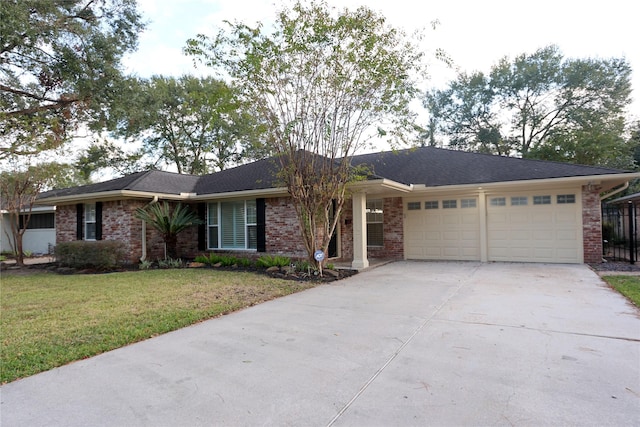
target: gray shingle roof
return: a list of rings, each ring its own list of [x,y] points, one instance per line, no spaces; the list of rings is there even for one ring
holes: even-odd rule
[[[354,156],[352,165],[369,165],[374,175],[405,184],[423,184],[430,186],[473,184],[582,176],[613,174],[623,173],[624,171],[614,169],[517,158],[450,150],[431,147],[419,148]]]
[[[255,190],[273,188],[281,186],[277,177],[278,171],[280,170],[278,161],[274,158],[268,158],[207,175],[201,176],[195,187],[194,191],[199,194],[222,193],[249,190]]]
[[[98,183],[62,189],[52,190],[41,194],[39,198],[58,197],[123,190],[169,194],[179,194],[185,192],[193,192],[196,184],[200,177],[192,175],[184,175],[173,173],[154,170],[134,173],[123,177]]]
[[[583,176],[591,176],[626,173],[624,171],[606,168],[498,156],[429,147],[376,153],[354,156],[351,163],[355,166],[368,165],[372,174],[371,178],[384,178],[405,184],[423,184],[427,186],[435,186],[475,184]],[[204,176],[184,175],[159,171],[148,171],[135,173],[124,177],[89,185],[58,190],[54,190],[41,194],[40,199],[123,190],[127,190],[163,194],[195,193],[199,195],[274,188],[282,186],[278,179],[279,164],[275,158],[268,158]]]

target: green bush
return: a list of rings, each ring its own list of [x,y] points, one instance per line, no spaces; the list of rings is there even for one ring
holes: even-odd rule
[[[194,262],[196,262],[206,264],[210,264],[210,258],[205,255],[199,255],[194,258]]]
[[[256,265],[260,267],[267,268],[276,266],[281,267],[290,266],[291,262],[290,258],[284,256],[274,255],[263,255],[256,261]]]
[[[87,268],[110,269],[116,267],[124,262],[126,255],[122,241],[102,240],[100,241],[83,241],[63,242],[56,245],[54,253],[58,262],[64,266],[75,268]]]
[[[251,259],[247,258],[239,258],[237,264],[242,267],[248,268],[252,266],[253,265],[253,261]]]
[[[158,265],[159,267],[164,269],[169,268],[182,268],[183,266],[183,261],[179,258],[175,259],[169,258],[164,259],[158,260]]]

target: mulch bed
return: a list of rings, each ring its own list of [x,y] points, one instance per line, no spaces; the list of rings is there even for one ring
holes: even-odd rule
[[[312,282],[331,282],[349,277],[357,273],[357,270],[344,269],[334,270],[326,270],[322,277],[317,274],[302,272],[293,272],[286,269],[282,269],[267,271],[267,269],[252,267],[213,267],[209,266],[197,267],[187,267],[186,268],[198,268],[214,270],[245,272],[252,272],[258,274],[263,274],[271,277],[289,280]],[[49,273],[66,275],[75,274],[103,274],[116,272],[133,271],[141,271],[137,265],[127,265],[112,269],[106,270],[87,268],[79,269],[61,266],[58,263],[53,262],[49,263],[42,263],[27,265],[20,267],[13,264],[1,263],[0,267],[2,274],[19,275],[23,275],[39,273]],[[151,269],[158,269],[158,267],[154,267]]]
[[[637,263],[632,264],[628,261],[621,261],[607,260],[607,262],[600,263],[594,264],[589,264],[592,269],[596,271],[608,271],[631,272],[640,272],[640,263],[636,262]]]

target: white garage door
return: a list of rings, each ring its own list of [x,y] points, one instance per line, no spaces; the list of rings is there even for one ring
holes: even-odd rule
[[[477,196],[467,198],[425,199],[418,201],[409,201],[406,207],[406,214],[405,247],[407,259],[446,260],[480,260],[479,216]]]
[[[574,192],[546,192],[493,195],[487,197],[487,253],[489,261],[513,261],[563,263],[578,263],[582,262],[581,215],[579,195]]]

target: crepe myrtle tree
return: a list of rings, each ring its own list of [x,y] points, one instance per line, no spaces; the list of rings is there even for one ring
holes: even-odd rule
[[[40,192],[49,188],[54,182],[57,176],[64,170],[65,166],[57,163],[41,163],[36,166],[28,164],[20,164],[14,160],[8,163],[9,167],[0,172],[0,198],[3,202],[3,207],[7,213],[8,223],[4,231],[16,256],[16,263],[20,266],[24,265],[23,236],[27,229],[35,203]]]
[[[153,203],[148,205],[143,208],[138,208],[135,213],[135,217],[145,222],[157,230],[162,236],[166,250],[165,257],[172,259],[178,259],[177,242],[177,238],[179,233],[188,228],[202,223],[195,212],[191,211],[188,206],[178,203],[173,209],[167,201],[160,203]]]
[[[423,55],[417,48],[416,41],[401,31],[388,25],[384,17],[366,7],[338,10],[331,8],[323,1],[296,2],[279,11],[269,29],[260,24],[254,27],[238,22],[229,22],[213,36],[200,35],[188,41],[185,51],[201,63],[231,77],[254,107],[260,122],[265,123],[267,145],[281,166],[280,179],[287,188],[294,204],[309,260],[321,270],[323,264],[314,259],[313,255],[318,249],[326,253],[347,196],[347,184],[360,176],[350,165],[351,157],[377,136],[398,144],[410,134],[413,116],[408,105],[417,93],[417,82],[424,76]]]

